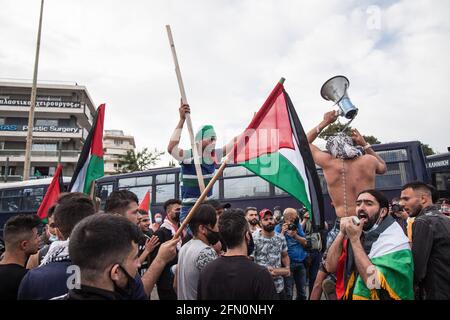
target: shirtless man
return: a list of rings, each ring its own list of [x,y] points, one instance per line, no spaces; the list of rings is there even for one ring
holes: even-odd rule
[[[309,132],[307,137],[315,164],[322,168],[329,192],[338,218],[355,214],[355,206],[357,194],[362,190],[375,188],[375,178],[376,174],[384,174],[387,169],[386,165],[383,159],[373,151],[370,144],[367,143],[359,132],[354,128],[351,139],[343,134],[338,134],[327,139],[327,152],[321,150],[312,144],[322,130],[337,119],[338,115],[336,111],[331,111],[324,114],[324,117],[320,124]],[[355,144],[363,148],[353,146]]]
[[[355,215],[356,209],[356,201],[358,193],[363,190],[375,188],[375,178],[376,174],[383,174],[388,170],[384,161],[379,155],[378,156],[357,130],[353,130],[351,139],[344,134],[338,134],[327,139],[326,151],[322,151],[312,143],[324,128],[337,120],[338,115],[338,111],[331,111],[324,114],[323,120],[307,134],[308,143],[315,163],[322,168],[332,202],[337,218],[334,227],[330,230],[327,238],[326,247],[329,248],[340,231],[340,218],[348,216]],[[326,278],[328,289],[332,285],[332,290],[326,289],[329,294],[334,291],[334,280],[332,276],[328,277],[329,274],[325,267],[326,251],[318,273],[310,299],[315,300],[319,300],[322,292],[322,284]]]

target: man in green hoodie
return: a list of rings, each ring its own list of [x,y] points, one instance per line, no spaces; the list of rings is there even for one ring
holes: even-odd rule
[[[180,223],[182,223],[192,207],[200,196],[201,193],[195,167],[193,154],[191,149],[187,150],[180,149],[178,146],[180,139],[182,130],[186,117],[186,113],[190,113],[190,107],[186,104],[182,104],[179,109],[180,117],[177,127],[175,129],[168,146],[168,152],[180,163],[181,169],[180,183],[181,187],[181,197],[182,205],[180,215]],[[203,125],[195,136],[195,142],[199,149],[200,165],[205,186],[207,186],[209,182],[214,175],[217,166],[221,161],[223,156],[232,149],[234,143],[234,139],[227,145],[220,149],[216,149],[215,145],[217,138],[216,133],[212,125]],[[209,198],[212,194],[212,189],[208,193]]]

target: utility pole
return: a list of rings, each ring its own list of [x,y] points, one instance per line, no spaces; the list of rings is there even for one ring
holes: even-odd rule
[[[34,69],[33,80],[31,95],[30,107],[28,121],[28,128],[26,142],[25,158],[24,167],[23,180],[29,180],[30,169],[31,155],[32,138],[34,121],[34,111],[36,103],[36,94],[38,66],[40,46],[41,31],[42,23],[44,0],[41,0],[41,5],[38,31]]]
[[[9,170],[9,156],[7,156],[6,159],[5,169],[4,180],[5,184],[8,180]]]

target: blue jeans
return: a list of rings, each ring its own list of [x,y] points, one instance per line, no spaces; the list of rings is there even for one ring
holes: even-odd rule
[[[182,224],[185,219],[192,208],[193,207],[193,203],[192,205],[183,205],[181,206],[180,215],[180,224]],[[187,233],[188,234],[192,236],[193,235],[192,232],[189,227],[189,224],[188,224],[185,229]]]
[[[292,261],[290,265],[291,275],[284,278],[285,284],[285,292],[287,300],[292,300],[293,296],[293,287],[295,282],[297,296],[296,300],[306,300],[306,293],[305,289],[306,285],[306,269],[304,261],[300,262]]]

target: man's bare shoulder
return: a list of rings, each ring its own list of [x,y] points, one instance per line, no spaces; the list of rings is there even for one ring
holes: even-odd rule
[[[358,164],[366,166],[376,166],[378,162],[377,158],[375,156],[368,154],[364,154],[356,159],[356,160],[358,163]]]
[[[377,158],[373,155],[369,154],[365,154],[359,158],[364,159],[366,159],[363,161],[369,161],[376,162],[377,160]]]

